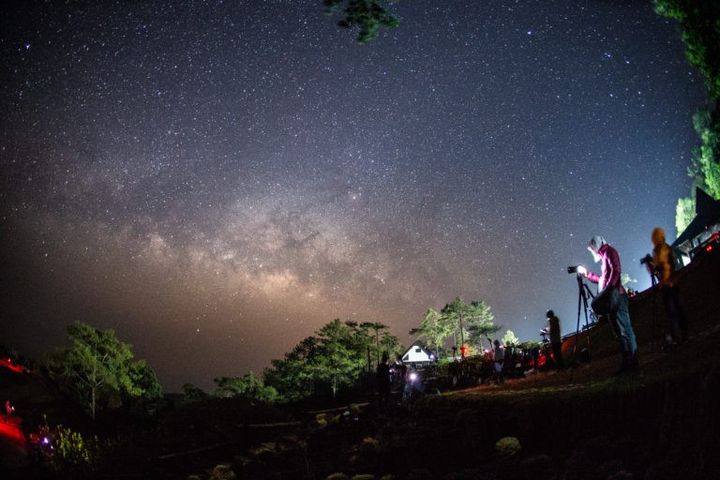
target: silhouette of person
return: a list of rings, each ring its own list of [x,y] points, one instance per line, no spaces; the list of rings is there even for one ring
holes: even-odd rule
[[[548,329],[555,365],[558,370],[561,370],[565,368],[562,354],[562,342],[560,330],[560,319],[554,314],[553,310],[549,310],[545,313],[548,320],[547,330]]]
[[[388,404],[390,395],[391,387],[390,369],[388,363],[388,354],[386,351],[382,356],[382,361],[378,365],[376,371],[377,388],[379,397],[379,405],[383,406]]]

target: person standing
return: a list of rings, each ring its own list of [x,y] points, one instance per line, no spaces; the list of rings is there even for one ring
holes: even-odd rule
[[[389,402],[391,387],[390,369],[388,362],[389,357],[387,352],[384,352],[382,356],[382,361],[378,365],[376,371],[376,377],[379,400],[379,406],[386,406]]]
[[[503,368],[505,361],[505,353],[504,348],[498,339],[495,339],[494,342],[493,356],[495,375],[495,383],[500,384],[504,382]]]
[[[667,347],[685,342],[688,336],[688,328],[686,318],[680,304],[679,293],[675,280],[675,257],[670,246],[666,243],[664,230],[658,226],[652,231],[651,240],[654,246],[652,257],[651,267],[657,276],[659,290],[665,309],[668,322],[666,337]]]
[[[548,329],[555,365],[558,370],[562,370],[565,368],[562,353],[562,343],[560,329],[560,319],[554,314],[553,310],[549,310],[545,313],[548,320],[547,331]]]
[[[608,316],[611,324],[617,333],[621,350],[622,362],[617,374],[621,374],[638,369],[637,343],[630,319],[628,307],[628,297],[621,283],[621,265],[618,252],[601,236],[593,236],[589,242],[587,247],[593,256],[594,260],[601,263],[601,275],[590,272],[583,266],[579,266],[577,271],[588,278],[592,282],[598,284],[598,293],[591,303],[591,307],[596,314]]]

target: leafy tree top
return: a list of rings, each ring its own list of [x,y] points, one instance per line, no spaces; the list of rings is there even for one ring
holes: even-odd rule
[[[400,352],[400,345],[397,338],[388,332],[387,326],[378,322],[345,322],[335,319],[319,329],[314,336],[307,337],[295,346],[283,359],[273,360],[269,369],[264,372],[264,384],[273,387],[284,397],[290,399],[298,399],[330,390],[334,393],[339,389],[351,386],[358,380],[364,371],[370,371],[381,350],[393,354]]]
[[[131,345],[120,341],[112,330],[101,330],[80,322],[68,326],[68,335],[72,346],[60,350],[53,357],[50,365],[52,374],[71,395],[88,408],[93,419],[99,403],[107,404],[113,401],[121,404],[131,399],[150,399],[159,397],[161,393],[160,386],[154,373],[144,360],[135,360]]]
[[[343,18],[338,23],[339,26],[345,28],[359,28],[358,38],[358,42],[362,43],[366,43],[375,38],[376,38],[381,28],[393,28],[399,25],[398,19],[392,15],[386,10],[385,5],[389,2],[378,0],[322,0],[327,13],[332,15],[338,12],[342,12]]]
[[[710,97],[720,100],[720,2],[713,0],[654,0],[655,10],[660,15],[675,19],[679,22],[682,29],[682,39],[686,48],[686,55],[690,63],[701,71],[707,85]]]

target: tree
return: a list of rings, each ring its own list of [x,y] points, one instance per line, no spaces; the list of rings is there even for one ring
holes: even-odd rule
[[[514,333],[512,330],[507,330],[505,334],[502,339],[502,340],[503,345],[507,345],[516,346],[520,344],[519,339]]]
[[[364,328],[372,329],[375,333],[376,345],[376,357],[377,361],[376,365],[379,365],[381,356],[380,347],[380,342],[379,331],[388,328],[387,326],[381,323],[377,322],[363,322],[360,326]]]
[[[134,398],[149,399],[156,399],[162,397],[162,389],[155,373],[145,360],[136,360],[138,361],[131,362],[128,369],[128,373],[131,383],[141,390],[142,394],[140,395],[135,395]]]
[[[659,15],[675,19],[679,22],[682,30],[682,39],[686,49],[687,60],[700,71],[708,88],[709,96],[714,99],[720,99],[720,3],[713,0],[654,0],[655,10]]]
[[[693,118],[694,129],[700,138],[701,142],[700,146],[694,149],[688,174],[694,179],[694,183],[715,199],[720,199],[720,112],[703,111],[697,112]],[[720,18],[718,22],[720,29]]]
[[[385,6],[387,2],[380,0],[322,0],[327,13],[331,15],[341,11],[344,18],[338,22],[339,26],[345,28],[359,27],[358,42],[365,43],[375,38],[382,27],[393,28],[399,26],[399,21],[386,10]]]
[[[215,378],[214,382],[217,386],[214,395],[218,397],[225,398],[240,396],[265,402],[275,402],[281,398],[275,388],[264,384],[263,380],[257,377],[251,372],[240,377],[223,377]]]
[[[183,394],[185,402],[194,402],[202,400],[209,396],[200,388],[190,383],[186,383],[181,387]]]
[[[266,385],[271,385],[285,398],[292,400],[304,398],[313,394],[315,389],[313,373],[309,367],[311,363],[318,354],[319,345],[318,339],[311,336],[302,340],[282,359],[275,359],[271,361],[271,367],[264,372],[263,377]]]
[[[437,358],[440,358],[440,350],[444,345],[446,340],[452,335],[455,328],[455,324],[448,321],[448,317],[443,317],[440,313],[430,307],[424,315],[419,327],[413,329],[408,333],[411,335],[416,335],[427,343],[427,345],[435,350]]]
[[[716,1],[698,0],[654,0],[657,14],[677,20],[680,25],[687,58],[690,64],[696,67],[703,77],[708,90],[708,100],[709,108],[696,113],[693,119],[695,129],[700,139],[700,146],[693,150],[689,174],[693,179],[692,196],[679,199],[676,208],[676,226],[678,236],[683,232],[694,216],[695,212],[694,190],[699,186],[715,199],[720,199],[720,3]]]
[[[334,397],[340,389],[347,388],[355,384],[369,365],[368,356],[385,349],[390,355],[396,353],[400,348],[398,338],[385,331],[387,327],[382,324],[347,322],[343,323],[338,318],[318,329],[316,336],[308,337],[295,346],[283,359],[271,361],[271,368],[264,372],[265,385],[274,387],[283,397],[294,400],[330,391]],[[371,337],[371,330],[375,333]]]
[[[466,304],[461,298],[457,297],[441,310],[441,315],[444,316],[449,323],[455,325],[456,331],[460,334],[461,346],[465,344],[466,337],[469,344],[480,349],[483,338],[492,333],[496,332],[501,328],[493,324],[494,317],[489,306],[483,301],[476,300]]]
[[[454,300],[444,306],[441,310],[442,321],[452,326],[453,335],[455,336],[455,345],[457,345],[457,337],[459,334],[461,349],[465,342],[465,337],[469,335],[464,322],[465,304],[458,296]]]
[[[675,220],[677,235],[678,236],[684,231],[694,218],[695,214],[695,197],[683,197],[678,200],[676,208],[676,218]]]
[[[488,304],[483,301],[472,301],[466,308],[467,321],[469,336],[469,343],[477,348],[481,348],[482,340],[488,336],[500,330],[500,326],[493,324],[494,317]]]
[[[72,343],[71,347],[62,349],[56,353],[50,364],[52,375],[77,400],[86,407],[94,421],[99,406],[117,402],[121,404],[128,399],[156,398],[160,396],[161,390],[154,373],[144,361],[135,359],[130,345],[122,342],[117,338],[112,330],[99,330],[80,321],[68,327],[68,335]]]

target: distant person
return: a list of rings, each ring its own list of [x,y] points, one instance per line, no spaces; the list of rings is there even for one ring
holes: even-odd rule
[[[539,346],[535,345],[531,350],[530,354],[532,358],[533,367],[536,374],[539,370],[539,366],[540,356],[541,350]]]
[[[666,343],[668,347],[685,342],[688,336],[688,328],[686,318],[680,304],[678,288],[675,279],[676,261],[671,247],[666,243],[664,230],[658,226],[652,231],[651,240],[654,246],[652,256],[651,267],[657,276],[659,290],[665,309],[668,322],[666,334]]]
[[[553,310],[548,310],[546,313],[546,318],[548,319],[547,330],[549,334],[556,369],[561,370],[565,369],[562,353],[562,342],[560,330],[560,319],[554,314]]]
[[[390,369],[388,363],[388,352],[383,353],[381,363],[377,365],[376,374],[377,386],[379,398],[379,405],[384,406],[388,404],[390,396],[391,386]]]
[[[497,338],[494,342],[493,354],[493,358],[495,374],[495,382],[499,384],[504,382],[503,369],[505,358],[505,353],[504,348]]]
[[[407,379],[406,380],[407,374],[407,365],[403,362],[401,354],[397,356],[395,369],[397,381],[397,383],[401,392],[404,391],[405,384]]]
[[[590,272],[583,266],[578,266],[578,273],[584,275],[592,282],[598,284],[598,293],[591,305],[596,314],[609,317],[610,324],[616,330],[620,345],[622,362],[617,374],[638,370],[637,342],[630,320],[628,306],[628,297],[621,283],[621,265],[618,252],[601,236],[593,236],[589,242],[587,247],[596,262],[601,262],[601,275]]]

